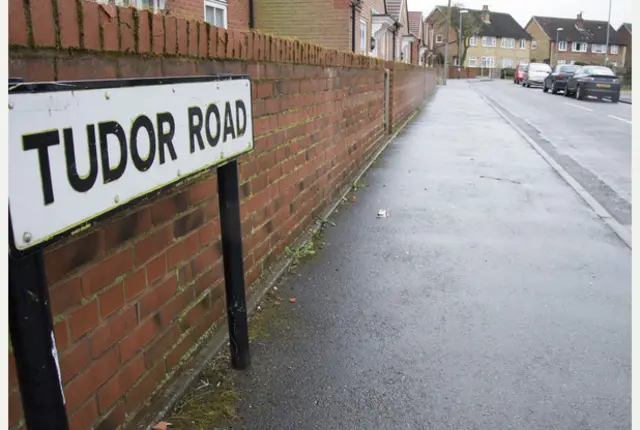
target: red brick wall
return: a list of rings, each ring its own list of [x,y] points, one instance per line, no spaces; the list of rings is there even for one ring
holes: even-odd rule
[[[249,295],[257,288],[259,277],[310,224],[357,166],[361,166],[386,138],[383,126],[384,64],[374,59],[254,33],[243,33],[210,27],[201,23],[81,1],[79,14],[74,0],[57,0],[58,19],[54,20],[52,0],[30,0],[31,13],[26,15],[21,1],[11,0],[9,75],[28,81],[200,75],[220,72],[249,74],[252,79],[255,151],[239,159],[244,262]],[[72,429],[115,428],[131,419],[160,387],[189,358],[223,316],[225,308],[216,180],[214,172],[176,187],[170,192],[145,202],[77,236],[47,248],[45,257],[63,384]],[[423,102],[425,97],[435,86],[435,73],[424,68],[388,63],[393,70],[394,121],[402,121]],[[14,362],[10,356],[10,428],[24,428]]]

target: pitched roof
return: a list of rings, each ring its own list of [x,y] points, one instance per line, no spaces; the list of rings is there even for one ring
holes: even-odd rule
[[[632,31],[632,24],[630,23],[623,23],[618,30],[619,32],[622,28],[626,28],[630,34]]]
[[[526,31],[509,13],[489,11],[489,23],[483,23],[478,35],[479,36],[499,37],[531,40],[532,38]],[[487,11],[464,8],[466,10],[479,20],[481,21],[482,14]],[[456,20],[459,15],[460,8],[456,7],[452,7],[451,13],[452,19]],[[444,14],[446,14],[447,6],[436,6]]]
[[[397,21],[400,21],[400,15],[402,8],[402,4],[404,0],[386,0],[386,4],[387,12],[391,17]]]
[[[598,44],[605,44],[606,40],[607,26],[609,26],[609,44],[616,44],[620,43],[616,30],[605,21],[583,20],[583,29],[581,30],[576,27],[576,18],[562,18],[533,16],[532,19],[537,21],[549,38],[555,41],[558,27],[563,29],[560,33],[560,40],[571,42],[582,42]]]
[[[408,20],[409,32],[415,36],[420,38],[420,29],[423,20],[423,16],[422,12],[418,11],[408,11]]]

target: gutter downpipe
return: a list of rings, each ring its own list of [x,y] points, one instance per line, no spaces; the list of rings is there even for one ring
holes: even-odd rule
[[[254,0],[249,0],[249,28],[250,30],[255,28],[255,21],[254,4]]]

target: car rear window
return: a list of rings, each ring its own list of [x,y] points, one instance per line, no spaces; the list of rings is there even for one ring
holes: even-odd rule
[[[525,72],[528,71],[528,67],[529,69],[528,65],[524,65],[520,67],[520,70],[525,71]]]
[[[549,66],[545,64],[533,64],[529,66],[532,71],[551,71],[550,66]]]
[[[562,66],[559,71],[561,72],[570,73],[574,73],[578,70],[579,66],[571,65],[565,65],[567,66]]]
[[[602,66],[590,66],[584,68],[584,72],[587,74],[591,75],[610,76],[616,76],[614,72],[610,69],[606,67]]]

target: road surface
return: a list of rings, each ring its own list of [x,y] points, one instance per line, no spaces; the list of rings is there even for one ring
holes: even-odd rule
[[[240,391],[239,413],[244,429],[609,429],[630,429],[631,417],[631,251],[525,140],[465,82],[450,81],[389,147],[379,162],[363,179],[367,187],[355,193],[358,199],[331,218],[336,227],[327,227],[324,240],[328,244],[278,289],[285,322],[274,321],[271,335],[252,342],[252,369],[233,376]],[[555,141],[624,194],[630,184],[624,183],[630,157],[623,161],[630,129],[624,121],[608,117],[630,118],[624,107],[584,104],[508,85],[484,83],[485,89],[542,128]],[[546,120],[566,124],[566,131],[554,131]],[[376,219],[378,209],[389,209],[391,217]],[[593,135],[606,136],[609,143],[599,143]],[[593,112],[597,110],[607,113],[603,119]],[[531,106],[535,100],[548,108]],[[597,159],[607,155],[609,163]]]
[[[594,99],[583,101],[543,92],[541,88],[526,88],[506,81],[481,82],[472,87],[491,99],[551,156],[559,163],[620,223],[631,231],[632,182],[631,171],[632,149],[632,106],[624,103],[614,104],[608,101],[598,101]]]

